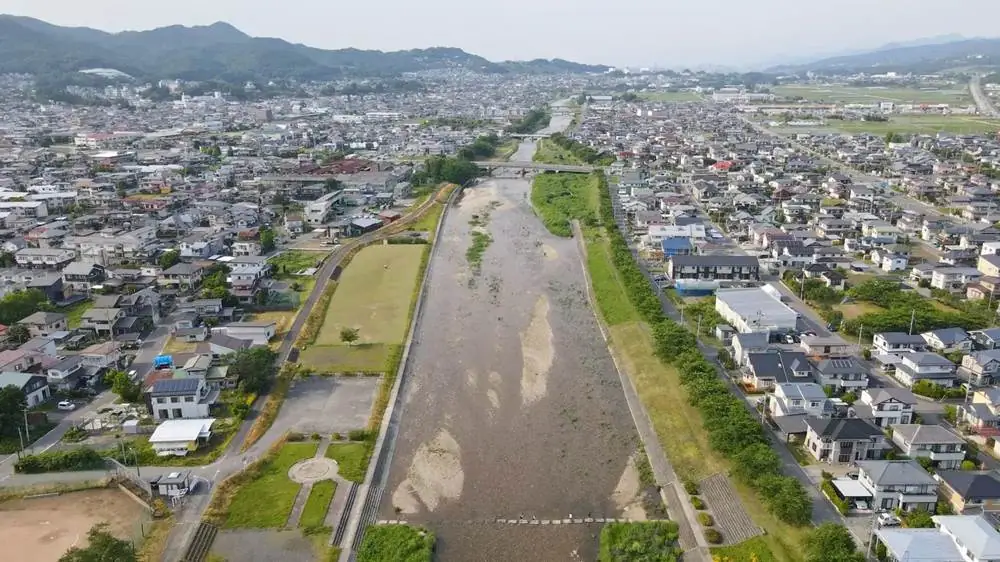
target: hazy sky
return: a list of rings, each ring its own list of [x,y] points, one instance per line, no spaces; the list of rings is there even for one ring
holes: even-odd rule
[[[36,17],[60,25],[86,26],[111,31],[154,28],[172,24],[201,25],[224,20],[252,35],[276,37],[321,48],[357,48],[391,50],[436,46],[455,46],[494,60],[560,57],[583,62],[619,65],[655,65],[669,67],[706,64],[746,65],[788,58],[872,48],[886,43],[956,33],[970,37],[1000,35],[1000,0],[769,0],[505,0],[484,2],[464,0],[167,0],[0,0],[0,12]]]

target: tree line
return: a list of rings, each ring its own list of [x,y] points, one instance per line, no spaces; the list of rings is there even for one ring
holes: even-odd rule
[[[509,125],[506,129],[508,133],[523,134],[531,134],[546,127],[550,122],[551,116],[547,110],[543,109],[532,109],[519,120]]]
[[[988,325],[993,313],[986,303],[963,301],[955,303],[962,308],[957,311],[942,310],[934,306],[930,299],[925,298],[915,291],[908,290],[904,291],[898,281],[892,280],[873,279],[860,284],[848,290],[847,295],[857,301],[869,302],[885,310],[870,312],[844,322],[841,331],[856,335],[863,328],[866,334],[894,331],[908,332],[912,321],[914,333],[918,333],[941,328],[958,327],[968,330],[980,329]]]
[[[425,160],[424,169],[414,173],[410,182],[415,186],[436,184],[444,182],[462,185],[480,175],[480,169],[472,161],[493,156],[500,143],[499,137],[492,133],[478,137],[472,144],[460,149],[455,156],[436,155]]]
[[[571,139],[560,133],[553,133],[548,140],[565,150],[569,152],[578,159],[587,164],[602,166],[607,166],[615,162],[616,158],[613,154],[600,153],[592,148],[572,139]]]

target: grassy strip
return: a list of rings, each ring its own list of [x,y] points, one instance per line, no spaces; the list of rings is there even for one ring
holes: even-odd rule
[[[143,541],[141,547],[137,553],[137,559],[141,562],[160,562],[163,558],[169,536],[175,521],[172,516],[159,520],[155,520]]]
[[[598,562],[620,562],[644,560],[654,560],[660,562],[675,562],[680,559],[681,549],[677,546],[678,532],[678,525],[671,521],[608,523],[601,529]]]
[[[264,462],[256,463],[252,470],[248,467],[243,473],[251,473],[240,488],[236,490],[228,507],[224,525],[231,528],[276,528],[285,525],[301,485],[288,479],[288,471],[297,462],[314,456],[319,444],[312,442],[284,443],[273,456],[269,456]]]
[[[587,175],[575,174],[545,174],[537,175],[532,183],[531,200],[533,208],[548,231],[554,235],[567,238],[572,236],[571,220],[578,219],[585,226],[596,225],[596,203],[594,194],[601,182],[596,174]]]
[[[770,551],[765,540],[760,537],[756,537],[735,545],[723,547],[715,547],[711,548],[711,552],[714,562],[777,562],[777,560]]]
[[[314,343],[319,333],[325,318],[327,309],[337,287],[337,282],[331,280],[310,312],[296,341],[296,346],[301,349]]]
[[[492,238],[488,233],[476,230],[471,233],[472,243],[466,253],[466,258],[470,266],[474,271],[478,271],[481,267],[483,256],[487,248],[492,242]]]
[[[273,386],[267,396],[266,402],[254,421],[241,447],[241,452],[245,452],[259,440],[270,428],[278,414],[292,382],[298,370],[294,364],[287,364],[276,378]]]
[[[299,527],[309,529],[320,528],[324,526],[327,513],[336,491],[337,487],[336,481],[328,480],[323,480],[313,484],[299,520]]]
[[[361,442],[331,443],[326,452],[327,457],[334,460],[338,463],[338,472],[341,477],[347,480],[359,483],[364,482],[368,466],[373,452],[374,442],[374,434],[371,437]]]
[[[596,233],[588,233],[586,246],[587,254],[587,268],[590,274],[595,299],[602,315],[607,325],[612,326],[638,320],[638,316],[624,291],[610,258],[610,250],[607,239]]]
[[[357,562],[428,562],[432,560],[435,541],[434,535],[424,528],[405,525],[372,525],[367,528],[365,533],[356,558]]]

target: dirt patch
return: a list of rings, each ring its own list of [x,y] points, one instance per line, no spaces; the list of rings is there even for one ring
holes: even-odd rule
[[[550,261],[557,260],[559,256],[558,252],[551,246],[543,243],[540,247],[541,253],[543,258]]]
[[[642,504],[642,486],[636,464],[634,455],[629,458],[622,475],[612,495],[612,499],[617,507],[621,510],[623,517],[634,520],[646,520],[647,515]]]
[[[139,522],[145,522],[148,518],[148,512],[134,500],[114,489],[84,491],[43,498],[14,500],[0,503],[0,544],[4,545],[2,559],[21,562],[55,562],[72,546],[86,546],[86,534],[96,523],[107,522],[111,533],[122,539],[130,539],[140,536]]]
[[[459,444],[447,430],[441,430],[432,441],[423,445],[417,450],[406,479],[399,485],[393,495],[393,504],[406,514],[417,513],[418,501],[429,511],[434,511],[442,500],[455,500],[460,497],[464,483],[464,473],[461,466]]]
[[[548,375],[554,361],[553,332],[548,320],[548,315],[550,307],[548,299],[545,295],[541,295],[536,302],[529,325],[521,335],[521,346],[523,361],[521,387],[522,405],[529,405],[544,397],[547,391],[547,385]]]

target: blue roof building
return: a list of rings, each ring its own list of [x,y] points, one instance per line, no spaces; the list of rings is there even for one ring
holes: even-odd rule
[[[661,246],[664,258],[667,258],[678,255],[689,255],[694,253],[694,247],[690,239],[686,237],[667,237],[662,239]]]

